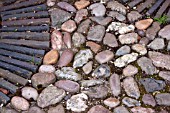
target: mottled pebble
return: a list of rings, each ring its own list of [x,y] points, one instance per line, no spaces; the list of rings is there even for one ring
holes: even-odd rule
[[[150,108],[139,107],[135,107],[130,110],[134,113],[155,113],[155,111],[154,110]]]
[[[99,63],[102,64],[108,62],[112,60],[114,56],[113,52],[108,50],[105,50],[100,52],[95,56],[95,60]]]
[[[37,90],[31,87],[25,87],[21,89],[22,95],[23,97],[29,100],[30,99],[32,99],[37,100],[38,96],[38,94]]]
[[[127,33],[129,34],[119,35],[119,37],[118,37],[120,42],[122,43],[120,44],[132,44],[137,42],[138,40],[138,34],[136,33]]]
[[[42,73],[54,73],[55,71],[55,67],[51,65],[41,65],[39,68],[39,72]]]
[[[120,101],[118,99],[110,97],[110,98],[105,99],[104,102],[105,105],[110,107],[111,108],[118,106],[120,103]]]
[[[79,24],[77,31],[81,33],[87,34],[88,32],[88,28],[89,30],[90,24],[93,22],[89,19],[87,19],[85,20]]]
[[[109,80],[109,82],[112,94],[115,96],[117,96],[121,93],[121,89],[120,78],[118,74],[112,74]]]
[[[58,2],[57,5],[61,8],[66,10],[70,12],[76,12],[76,9],[70,4],[66,2]]]
[[[102,77],[106,78],[109,77],[111,72],[110,71],[110,67],[109,66],[105,64],[102,64],[99,66],[93,71],[92,76],[98,78]]]
[[[91,14],[94,14],[96,16],[104,16],[106,12],[106,10],[105,6],[101,3],[95,3],[91,5],[90,5],[89,9],[93,10],[91,12]]]
[[[121,22],[126,20],[126,17],[122,14],[116,11],[110,11],[107,15],[113,18],[113,19],[117,19],[118,21],[122,21]]]
[[[95,17],[89,17],[91,20],[101,25],[105,26],[109,24],[112,20],[112,18],[110,17],[100,17],[102,16],[98,17],[94,16]]]
[[[127,108],[123,106],[118,106],[120,107],[116,107],[114,110],[114,113],[130,113]]]
[[[152,23],[153,21],[153,19],[143,19],[145,20],[141,20],[135,23],[135,27],[138,29],[143,30],[147,29]]]
[[[162,79],[166,80],[170,81],[170,71],[160,71],[159,73],[159,77],[164,78]]]
[[[130,22],[133,22],[137,20],[143,16],[138,12],[136,11],[131,11],[131,12],[127,14],[127,17]]]
[[[145,104],[150,105],[154,107],[156,104],[156,102],[154,98],[151,94],[144,94],[142,98],[142,102]]]
[[[47,53],[46,54],[44,57],[43,62],[43,64],[49,65],[50,64],[55,64],[58,60],[59,54],[57,50],[52,50]]]
[[[83,66],[83,68],[82,68],[84,73],[87,74],[88,74],[92,71],[93,61],[89,61],[88,63]]]
[[[87,17],[88,13],[87,9],[82,9],[78,11],[77,12],[74,20],[78,23],[79,23],[84,19]]]
[[[160,30],[158,34],[159,34],[159,36],[168,40],[170,40],[170,32],[169,34],[170,29],[170,25],[166,25],[165,27]]]
[[[146,33],[146,37],[150,40],[152,40],[156,37],[157,33],[160,29],[160,24],[157,22],[153,22],[152,26],[151,27],[147,29]]]
[[[134,99],[128,97],[124,97],[122,100],[122,103],[129,107],[140,106],[141,106],[141,103],[138,101]]]
[[[107,3],[107,8],[111,8],[111,10],[117,11],[123,14],[126,14],[126,7],[122,4],[116,1],[111,1]]]
[[[156,38],[147,46],[150,48],[154,50],[159,50],[164,48],[165,46],[164,39],[160,38]]]
[[[128,76],[132,76],[138,73],[138,68],[132,65],[129,65],[123,69],[123,75]]]
[[[48,113],[65,113],[65,112],[64,108],[62,104],[60,104],[54,107],[50,107],[48,111]]]
[[[44,113],[46,112],[42,109],[36,106],[34,106],[30,107],[30,109],[28,111],[28,113]]]
[[[157,94],[156,94],[155,98],[158,105],[161,105],[170,106],[170,93],[159,93]]]
[[[74,5],[75,5],[78,10],[88,7],[87,6],[91,3],[87,0],[79,0],[81,1],[76,1]]]
[[[91,108],[90,109],[87,113],[113,113],[101,105],[97,105],[95,106],[94,106]]]
[[[86,44],[86,46],[90,47],[91,50],[95,53],[96,53],[101,49],[101,45],[98,44],[92,41],[87,41]]]
[[[76,27],[77,28],[76,24],[73,20],[69,20],[65,22],[64,22],[61,27],[62,30],[67,32],[72,33],[74,30],[75,32]]]
[[[101,85],[104,84],[105,81],[100,79],[92,79],[90,80],[82,80],[81,82],[81,86],[84,87],[89,87],[97,85]]]
[[[141,55],[145,55],[147,52],[147,50],[144,45],[140,44],[134,44],[133,46],[132,44],[132,49],[139,53]]]
[[[81,33],[75,32],[72,37],[72,41],[75,47],[79,47],[83,44],[84,44],[86,40],[85,35],[84,37]]]
[[[118,56],[124,55],[130,53],[131,50],[129,46],[125,45],[121,47],[117,50],[115,55]]]
[[[106,33],[104,39],[103,40],[103,44],[107,45],[111,47],[118,47],[118,43],[116,38],[114,34],[108,33]]]

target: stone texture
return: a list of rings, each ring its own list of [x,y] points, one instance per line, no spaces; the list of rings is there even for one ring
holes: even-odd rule
[[[116,1],[111,1],[107,3],[107,8],[111,8],[111,10],[117,11],[123,14],[126,14],[126,7],[120,3]]]
[[[129,113],[128,109],[127,108],[123,106],[118,106],[120,107],[116,107],[114,110],[114,113]]]
[[[45,111],[44,110],[39,108],[40,107],[34,106],[30,107],[30,109],[28,111],[28,113],[45,113]]]
[[[86,44],[86,46],[90,47],[91,50],[95,53],[97,53],[101,48],[102,47],[98,44],[92,41],[87,41]]]
[[[142,102],[145,104],[153,106],[153,107],[156,106],[156,102],[154,98],[151,94],[144,94],[142,98]]]
[[[76,9],[70,4],[66,2],[58,2],[57,5],[61,8],[66,10],[70,12],[76,12]]]
[[[147,29],[146,33],[146,37],[150,40],[152,40],[156,37],[157,33],[160,29],[160,24],[157,22],[153,22],[152,26],[151,27]]]
[[[112,20],[112,18],[110,17],[104,17],[98,16],[100,17],[93,16],[95,17],[89,17],[91,20],[101,25],[105,26],[109,24]]]
[[[110,98],[105,99],[104,102],[105,105],[111,108],[118,106],[120,103],[120,101],[118,99],[110,97]]]
[[[128,96],[133,97],[137,99],[140,97],[140,93],[137,83],[133,77],[126,77],[123,81],[123,87],[125,91]]]
[[[62,33],[60,31],[56,30],[54,30],[51,34],[51,45],[54,50],[58,50],[58,51],[64,48],[65,48],[65,46],[63,40]]]
[[[69,20],[65,22],[64,22],[61,27],[62,30],[67,32],[72,33],[74,30],[75,32],[76,27],[77,28],[76,24],[73,20]]]
[[[138,29],[143,30],[147,29],[152,23],[153,21],[153,19],[143,19],[145,20],[141,20],[135,23],[135,27]]]
[[[99,52],[95,57],[95,61],[96,59],[98,63],[102,64],[108,62],[112,60],[114,56],[113,52],[112,52],[108,50],[106,50]]]
[[[81,82],[81,86],[84,87],[88,87],[93,86],[100,85],[104,84],[105,81],[101,79],[92,79],[90,80],[82,80]]]
[[[106,33],[104,39],[103,40],[103,44],[107,45],[111,47],[118,47],[118,43],[116,37],[115,38],[114,34],[108,33]]]
[[[102,64],[99,66],[93,71],[92,76],[98,78],[104,77],[105,78],[109,77],[111,72],[110,71],[110,67],[109,66],[105,64]]]
[[[105,27],[100,25],[97,25],[91,28],[90,29],[88,33],[87,38],[88,40],[97,41],[99,42],[102,41],[103,38],[105,34]]]
[[[39,68],[39,72],[42,73],[54,73],[55,71],[55,67],[51,65],[41,65]]]
[[[75,19],[76,23],[80,23],[81,21],[87,17],[88,13],[87,9],[82,9],[78,11],[77,11],[74,21]]]
[[[139,43],[145,46],[149,43],[149,39],[145,37],[144,37],[140,39]]]
[[[130,53],[131,50],[129,46],[125,45],[121,47],[117,50],[115,55],[118,56],[124,55]]]
[[[97,105],[95,106],[94,106],[91,108],[90,109],[87,113],[113,113],[101,105]]]
[[[91,3],[87,0],[79,0],[81,1],[76,1],[74,5],[75,5],[78,10],[88,7],[87,6]]]
[[[159,36],[168,40],[170,40],[170,34],[169,33],[170,29],[170,25],[166,25],[165,27],[160,30],[158,34]]]
[[[55,64],[58,60],[59,55],[57,50],[52,50],[47,53],[46,54],[44,57],[43,62],[43,64],[49,65],[50,64]]]
[[[170,48],[170,40],[168,43],[167,49],[169,52]]]
[[[159,93],[157,94],[156,94],[155,98],[158,105],[161,105],[170,106],[170,93]]]
[[[122,14],[116,11],[110,11],[107,15],[113,18],[113,19],[117,19],[118,21],[122,21],[121,22],[126,20],[126,17]]]
[[[160,71],[159,73],[159,77],[163,78],[165,80],[170,81],[170,71]]]
[[[62,104],[60,104],[54,107],[50,107],[48,111],[48,113],[65,113],[65,112],[64,108]]]
[[[156,38],[147,46],[150,48],[154,50],[159,50],[164,48],[165,46],[164,39],[160,38]]]
[[[132,113],[155,113],[155,111],[154,110],[150,108],[139,107],[135,107],[131,109]]]
[[[48,106],[53,105],[59,102],[64,98],[66,94],[64,90],[62,89],[60,89],[54,86],[49,86],[43,90],[40,94],[37,100],[37,103],[39,107],[43,108]]]
[[[89,30],[90,24],[93,22],[89,19],[87,19],[85,20],[79,24],[77,31],[81,33],[87,34],[88,32],[88,28]]]
[[[85,35],[84,37],[81,33],[75,32],[72,37],[72,41],[75,47],[79,47],[83,44],[84,44],[86,40]]]
[[[110,88],[111,88],[111,92],[114,96],[118,96],[121,92],[121,88],[120,79],[119,75],[115,74],[112,74],[109,80]]]
[[[122,43],[120,44],[132,44],[137,42],[138,40],[138,34],[136,33],[127,33],[129,34],[119,35],[119,37],[118,37],[120,42]]]
[[[92,71],[93,61],[89,61],[88,63],[83,66],[83,68],[82,68],[84,73],[87,74],[88,74]]]
[[[128,76],[132,76],[138,73],[138,68],[132,65],[129,65],[123,69],[123,75]]]
[[[47,0],[47,6],[52,7],[50,6],[54,6],[56,1],[54,0]]]
[[[127,14],[127,17],[130,22],[133,22],[137,20],[143,16],[138,12],[136,11],[131,11],[131,12]]]
[[[91,14],[94,14],[96,16],[104,16],[106,12],[106,10],[105,6],[101,3],[95,3],[91,5],[90,5],[89,9],[93,10],[91,12]]]
[[[52,73],[37,73],[33,75],[31,79],[33,87],[38,88],[39,86],[44,87],[46,87],[51,84],[55,82],[56,78],[56,76]]]
[[[71,34],[67,32],[62,33],[64,34],[63,39],[63,41],[65,45],[67,48],[71,48],[72,47]]]
[[[30,99],[32,99],[37,100],[38,96],[38,94],[37,90],[31,87],[25,87],[21,89],[21,93],[23,97],[29,100]]]
[[[141,106],[141,103],[138,101],[134,99],[128,97],[124,97],[122,100],[122,103],[129,107],[140,106]]]
[[[147,50],[144,45],[140,44],[134,44],[133,46],[132,44],[132,49],[137,52],[141,55],[145,55],[147,52]]]

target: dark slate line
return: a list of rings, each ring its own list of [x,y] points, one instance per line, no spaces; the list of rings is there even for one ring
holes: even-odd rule
[[[5,93],[0,92],[0,103],[7,104],[10,100],[10,98],[4,94]]]
[[[144,0],[134,0],[127,5],[131,8],[135,6]]]

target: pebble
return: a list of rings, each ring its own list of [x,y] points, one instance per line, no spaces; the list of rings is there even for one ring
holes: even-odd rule
[[[62,33],[64,34],[63,39],[63,41],[65,45],[67,48],[71,48],[72,46],[71,37],[70,33],[66,32]]]
[[[125,91],[128,96],[133,97],[137,99],[140,97],[140,93],[137,83],[133,77],[126,77],[123,81],[123,87]]]
[[[61,8],[67,11],[72,12],[76,12],[76,10],[73,6],[66,2],[58,2],[57,5]]]
[[[120,107],[116,107],[114,110],[114,113],[130,113],[127,108],[123,106],[118,106]]]
[[[132,76],[138,73],[138,68],[132,65],[129,65],[123,69],[123,75],[128,76]]]
[[[82,79],[82,76],[80,74],[76,73],[74,68],[70,67],[63,67],[63,69],[62,67],[60,71],[59,69],[55,72],[55,76],[56,75],[58,79],[66,79],[76,81],[78,81]]]
[[[127,17],[130,22],[133,22],[137,20],[143,16],[137,11],[131,11],[131,12],[127,14]]]
[[[33,75],[31,79],[32,84],[34,88],[38,89],[40,87],[38,86],[45,87],[46,87],[51,84],[55,82],[56,80],[56,76],[52,73],[37,73]]]
[[[160,24],[157,22],[153,22],[152,26],[151,27],[147,29],[146,33],[146,37],[150,40],[151,40],[155,39],[156,36],[158,31],[160,30]]]
[[[49,86],[42,91],[39,96],[37,100],[37,105],[42,108],[52,105],[53,105],[59,102],[64,98],[66,94],[64,90],[62,89],[56,88],[58,87],[51,85],[53,86]]]
[[[122,100],[122,103],[129,107],[140,106],[141,106],[141,103],[138,101],[134,99],[128,97],[124,97]]]
[[[51,18],[51,23],[52,27],[54,27],[61,28],[61,24],[71,18],[72,14],[69,13],[63,10],[56,8],[54,10],[53,8],[50,12]]]
[[[169,33],[170,29],[170,25],[167,25],[159,31],[158,35],[161,37],[167,39],[165,40],[170,40],[170,34]]]
[[[47,6],[49,6],[50,7],[55,5],[56,0],[47,0]]]
[[[124,54],[129,54],[131,50],[129,46],[127,45],[125,45],[121,47],[117,50],[115,55],[117,56],[126,55]]]
[[[98,16],[100,17],[96,16],[98,17],[95,16],[93,17],[89,17],[91,20],[101,25],[105,26],[109,24],[112,20],[112,18],[110,17],[104,17]]]
[[[104,77],[105,78],[109,77],[111,73],[110,67],[106,64],[102,64],[99,66],[93,71],[92,76],[98,78]]]
[[[162,53],[158,52],[149,51],[149,56],[155,66],[158,67],[164,68],[168,70],[170,70],[170,59],[169,61],[170,57],[170,56]]]
[[[88,10],[86,9],[82,9],[78,11],[77,11],[74,21],[75,19],[76,23],[79,23],[88,16]]]
[[[48,111],[48,113],[65,113],[65,112],[64,108],[62,104],[60,104],[54,107],[50,107]]]
[[[113,108],[119,105],[120,103],[120,101],[118,99],[110,97],[110,98],[105,99],[104,102],[105,105],[111,108]]]
[[[144,30],[146,29],[152,24],[153,20],[154,19],[146,19],[142,20],[135,22],[135,26],[137,29]]]
[[[106,12],[106,10],[105,6],[101,3],[95,3],[91,5],[90,4],[89,9],[92,10],[91,13],[92,15],[99,16],[104,16]]]
[[[164,81],[160,80],[156,80],[152,78],[143,78],[139,80],[140,82],[144,87],[146,91],[146,92],[151,93],[157,91],[163,90],[166,85]]]
[[[55,71],[55,67],[52,65],[41,65],[39,68],[39,73],[54,73]]]
[[[84,111],[89,107],[85,104],[87,104],[88,96],[86,94],[82,93],[76,95],[74,95],[68,100],[67,101],[66,105],[66,109],[70,110],[74,112],[83,112]]]
[[[19,110],[28,110],[30,105],[28,101],[25,99],[21,97],[15,96],[11,99],[11,103],[13,107]]]
[[[101,85],[97,86],[90,87],[87,89],[85,89],[81,92],[87,94],[89,98],[94,99],[94,98],[99,99],[105,98],[107,96],[108,92],[108,87],[107,87],[103,85]]]
[[[87,41],[86,44],[87,47],[91,47],[90,48],[94,53],[96,53],[101,49],[101,45],[98,44],[92,41]]]
[[[149,39],[145,37],[144,37],[140,39],[139,44],[141,44],[145,46],[149,43]]]
[[[106,63],[112,60],[114,56],[113,52],[109,50],[105,50],[103,51],[102,51],[96,54],[98,55],[95,56],[95,60],[99,63],[101,64]]]
[[[154,110],[150,108],[139,107],[135,107],[130,110],[134,113],[155,113],[155,111]]]
[[[91,50],[89,49],[84,49],[86,50],[81,50],[75,55],[73,65],[74,68],[79,67],[81,67],[88,62],[88,60],[93,58],[93,54]]]
[[[121,92],[121,87],[120,78],[118,74],[112,74],[109,80],[110,88],[111,88],[111,92],[114,96],[118,96]]]
[[[54,50],[52,50],[45,54],[43,61],[43,65],[44,64],[48,65],[57,63],[59,55],[58,51],[53,49]]]
[[[100,79],[92,79],[90,80],[82,80],[81,82],[81,86],[84,87],[89,87],[93,86],[100,85],[104,84],[105,81]]]
[[[134,61],[136,61],[136,60],[138,56],[138,54],[136,53],[129,53],[131,54],[126,54],[120,57],[115,60],[114,65],[117,67],[123,67]]]
[[[170,42],[169,40],[167,47],[168,52],[170,49]]]
[[[145,104],[153,106],[153,107],[156,106],[156,102],[154,98],[151,94],[144,94],[142,98],[142,102]]]
[[[68,65],[73,59],[74,54],[72,50],[70,49],[65,49],[62,53],[59,59],[57,64],[59,67],[63,67]]]
[[[158,105],[170,106],[170,93],[160,93],[156,94],[155,98]]]
[[[30,107],[30,109],[28,111],[28,113],[45,113],[45,111],[44,110],[39,108],[40,107],[34,106]]]
[[[163,78],[165,80],[170,81],[170,71],[160,71],[159,73],[159,77]]]
[[[145,55],[147,52],[147,50],[144,45],[140,44],[134,44],[133,46],[132,44],[132,49],[137,52],[141,55]]]
[[[110,47],[118,47],[118,43],[116,38],[115,35],[110,33],[106,33],[104,39],[103,40],[103,44],[108,45]]]
[[[68,92],[75,93],[79,91],[80,87],[78,83],[70,80],[60,80],[56,82],[55,81],[55,86],[61,89],[63,89]]]
[[[97,41],[99,42],[102,41],[103,38],[105,34],[105,27],[101,25],[97,25],[91,28],[90,29],[88,33],[87,38],[88,40]]]
[[[121,13],[125,15],[126,13],[126,7],[120,3],[116,1],[111,1],[107,3],[107,8],[111,8],[111,10],[120,12]]]
[[[120,34],[126,34],[126,33],[134,31],[135,28],[134,25],[128,25],[124,23],[116,22],[112,22],[108,27],[106,31],[108,32],[111,31],[116,31],[116,34],[118,32]]]
[[[83,44],[84,44],[86,40],[85,35],[84,37],[81,33],[75,32],[72,37],[72,41],[75,47],[79,47]]]
[[[156,38],[147,46],[150,48],[154,50],[159,50],[164,48],[165,46],[165,44],[164,39],[160,38]]]
[[[142,37],[144,37],[146,35],[146,31],[144,30],[137,30],[138,35]]]
[[[62,34],[60,31],[56,30],[54,30],[51,35],[51,44],[53,49],[55,50],[59,50],[63,49],[65,45],[64,46]]]
[[[38,94],[37,90],[31,87],[25,87],[21,89],[22,94],[21,94],[24,98],[29,100],[32,99],[37,100],[38,96]]]
[[[90,109],[87,113],[113,113],[101,105],[97,105],[95,106],[94,106],[91,108]]]
[[[93,61],[89,61],[88,63],[83,66],[83,68],[82,68],[84,73],[87,74],[88,74],[92,71]]]
[[[90,24],[93,22],[89,19],[87,19],[85,20],[79,24],[77,31],[81,33],[87,34],[90,26]]]
[[[76,1],[74,5],[75,5],[78,10],[85,8],[90,4],[90,1],[86,0],[79,0],[81,1]]]
[[[76,30],[77,27],[75,22],[73,20],[69,20],[65,22],[64,22],[61,27],[62,30],[67,32],[71,33]]]
[[[146,57],[142,57],[138,59],[137,62],[140,67],[141,67],[142,71],[144,71],[146,74],[151,75],[156,74],[158,72],[156,68],[152,63],[152,60]]]
[[[121,44],[132,44],[137,42],[138,40],[138,34],[136,33],[130,33],[122,35],[121,36],[120,34],[118,38]]]
[[[113,19],[117,19],[118,21],[122,21],[121,22],[126,20],[126,17],[122,14],[116,11],[110,11],[107,15],[113,18]]]

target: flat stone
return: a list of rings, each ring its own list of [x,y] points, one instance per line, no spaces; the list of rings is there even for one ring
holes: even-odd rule
[[[102,41],[103,38],[105,34],[105,27],[101,25],[97,25],[91,28],[90,29],[88,33],[87,38],[88,40],[97,41],[99,42]]]
[[[145,55],[147,52],[147,50],[144,45],[140,44],[134,44],[133,46],[132,44],[132,49],[137,52],[141,55]]]
[[[47,6],[51,7],[54,6],[56,1],[52,0],[47,0]]]
[[[75,19],[76,23],[80,23],[82,20],[88,16],[88,10],[86,9],[82,9],[78,11],[77,11],[74,21]]]
[[[87,0],[79,0],[81,1],[76,1],[74,5],[75,5],[78,10],[88,7],[87,6],[91,3]]]
[[[170,106],[170,93],[160,93],[156,94],[155,98],[158,105]]]
[[[75,32],[76,27],[77,28],[76,24],[73,20],[69,20],[65,22],[64,22],[61,27],[62,30],[67,32],[72,33],[74,30]]]
[[[143,16],[138,12],[136,11],[131,11],[131,12],[127,14],[127,17],[130,22],[133,22],[137,20]]]
[[[126,77],[123,81],[123,88],[124,88],[127,95],[131,97],[133,97],[137,99],[140,97],[140,93],[137,83],[133,77]]]
[[[63,89],[68,92],[75,93],[79,91],[80,87],[78,83],[70,80],[60,80],[56,82],[55,81],[55,86],[61,89]]]
[[[33,75],[31,79],[33,87],[37,88],[37,90],[39,86],[46,87],[51,84],[55,82],[56,80],[56,76],[52,73],[37,73]]]
[[[89,107],[85,104],[87,104],[88,96],[86,94],[82,93],[76,95],[74,95],[68,100],[67,101],[66,105],[66,109],[70,110],[71,108],[71,111],[76,112],[82,112],[86,110],[86,108],[87,108]]]
[[[65,49],[62,53],[59,59],[57,64],[59,67],[63,67],[68,65],[70,62],[71,64],[71,62],[73,59],[74,54],[72,50],[70,49]]]
[[[158,67],[164,68],[168,70],[170,70],[170,59],[169,61],[170,57],[169,55],[166,55],[159,52],[157,52],[149,51],[149,56],[155,66]]]
[[[39,108],[40,107],[34,106],[30,107],[30,109],[28,111],[28,113],[45,113],[45,111],[44,110]]]
[[[170,40],[170,34],[169,33],[170,29],[170,25],[166,25],[165,27],[160,30],[158,34],[159,36],[168,40]]]
[[[51,35],[51,45],[54,50],[58,50],[58,51],[64,48],[65,48],[65,46],[63,41],[63,37],[61,32],[57,30],[54,30]]]
[[[70,12],[76,12],[76,9],[70,4],[66,2],[58,2],[57,5],[61,8],[66,10]]]
[[[116,107],[114,110],[114,113],[130,113],[127,108],[123,106],[118,106],[120,107]]]
[[[44,56],[43,63],[43,64],[50,65],[48,64],[53,64],[57,63],[58,59],[59,56],[58,51],[53,49],[54,50],[52,50],[45,54],[47,55]]]
[[[81,67],[88,62],[88,60],[93,58],[93,55],[91,50],[89,49],[84,49],[86,50],[81,50],[75,55],[73,65],[74,68],[79,67]]]
[[[31,87],[25,87],[21,89],[22,95],[23,97],[29,100],[32,99],[37,100],[38,96],[38,94],[37,90]]]
[[[145,46],[149,43],[149,39],[145,37],[144,37],[140,39],[139,44],[141,44]]]
[[[152,23],[153,21],[153,19],[143,19],[145,20],[141,20],[135,23],[135,27],[138,29],[143,30],[147,29]]]
[[[89,61],[88,63],[83,66],[83,68],[82,68],[84,73],[87,74],[88,74],[92,71],[93,61]]]
[[[146,33],[146,37],[150,40],[156,39],[155,38],[156,36],[158,31],[160,30],[160,24],[157,22],[153,22],[152,26],[147,29]]]
[[[111,10],[117,11],[123,14],[126,14],[126,7],[120,3],[116,1],[111,1],[107,3],[107,8],[111,8]]]
[[[139,107],[135,107],[131,109],[132,113],[155,113],[155,111],[154,110],[150,108]]]
[[[67,48],[71,48],[72,46],[71,38],[71,34],[67,32],[62,33],[64,34],[63,39],[63,41],[65,45]]]
[[[124,97],[122,100],[122,103],[129,107],[140,106],[141,106],[141,103],[138,101],[134,99],[128,97]]]
[[[140,83],[143,85],[146,91],[146,92],[150,93],[151,92],[160,91],[158,90],[163,90],[166,85],[164,81],[160,80],[156,80],[152,78],[142,78],[141,80],[140,78]]]
[[[54,10],[50,11],[51,19],[51,23],[53,27],[61,28],[62,23],[66,21],[71,18],[72,14],[69,13],[63,10],[56,8],[57,9],[52,9]]]
[[[89,19],[87,19],[85,20],[79,24],[77,31],[81,33],[87,34],[88,32],[88,28],[89,30],[90,24],[93,22]]]
[[[106,50],[99,52],[95,57],[95,61],[96,59],[98,63],[102,64],[108,62],[112,60],[114,56],[113,52],[112,52],[108,50]]]
[[[91,12],[91,14],[94,14],[96,16],[104,16],[106,12],[106,10],[105,6],[101,3],[95,3],[91,5],[90,4],[89,9],[93,10]]]
[[[98,17],[94,16],[95,17],[89,17],[91,20],[101,25],[105,26],[109,24],[112,20],[112,18],[110,17],[100,17],[102,16]]]
[[[76,73],[74,68],[70,67],[63,67],[63,69],[62,67],[60,71],[59,69],[55,72],[55,76],[56,75],[58,79],[64,79],[78,81],[82,79],[82,76],[80,74]]]
[[[138,68],[132,65],[129,65],[123,69],[123,75],[128,76],[132,76],[138,73]]]
[[[152,60],[146,57],[142,57],[138,59],[137,62],[140,67],[141,67],[142,71],[144,71],[146,74],[151,75],[156,74],[158,72],[156,68],[152,63]]]
[[[120,57],[115,60],[114,65],[117,67],[123,67],[136,60],[138,56],[138,54],[136,53],[132,53],[130,54],[126,54]]]
[[[103,40],[103,44],[107,45],[111,47],[118,47],[118,43],[116,38],[114,34],[108,33],[106,33],[104,39]]]
[[[118,106],[120,103],[120,101],[118,99],[110,97],[110,98],[105,99],[104,102],[105,105],[111,108]]]
[[[91,108],[90,109],[87,113],[113,113],[101,105],[97,105],[95,106],[94,106]]]
[[[156,38],[147,46],[150,48],[154,50],[159,50],[164,48],[165,46],[165,44],[164,39],[160,38]]]
[[[37,100],[37,105],[42,108],[52,105],[53,105],[59,102],[64,98],[66,94],[64,90],[62,89],[56,88],[58,87],[51,85],[53,86],[49,86],[42,91],[39,96]]]
[[[92,41],[87,41],[86,44],[86,46],[90,47],[91,50],[95,53],[96,53],[101,49],[101,45],[98,44]]]
[[[129,46],[125,45],[121,47],[117,50],[115,55],[118,56],[124,55],[130,53],[131,50]]]
[[[51,65],[41,65],[39,68],[39,72],[42,73],[54,73],[55,71],[55,67]]]
[[[13,107],[19,110],[28,110],[30,105],[28,101],[25,99],[21,97],[15,96],[11,99],[11,103]]]
[[[126,17],[122,14],[116,11],[110,11],[107,15],[113,18],[113,19],[117,19],[118,21],[122,21],[121,22],[126,20]]]
[[[121,92],[121,88],[120,79],[119,75],[115,74],[112,74],[109,80],[110,88],[111,88],[111,92],[114,96],[118,96]]]
[[[84,37],[81,33],[75,32],[72,37],[72,41],[75,47],[79,47],[83,44],[84,44],[86,40],[85,35]]]
[[[100,85],[104,84],[105,81],[100,79],[92,79],[90,80],[82,80],[81,82],[81,86],[84,87],[89,87],[93,86]]]
[[[142,98],[142,102],[145,104],[153,106],[153,107],[156,106],[156,102],[154,98],[151,94],[144,94]]]
[[[90,87],[87,89],[85,89],[81,92],[87,94],[89,98],[93,98],[91,99],[95,98],[98,99],[105,98],[107,96],[108,92],[108,88],[107,87],[103,85],[99,85],[99,86]]]
[[[62,104],[60,104],[55,107],[50,107],[48,111],[48,113],[65,113],[65,112],[64,108]]]
[[[98,78],[104,77],[105,78],[109,77],[111,73],[110,68],[109,66],[105,64],[102,64],[99,66],[93,71],[92,76]]]
[[[159,77],[163,78],[165,80],[170,81],[170,71],[160,71],[159,73]]]
[[[119,37],[118,37],[120,42],[122,43],[120,44],[132,44],[137,42],[138,40],[138,34],[136,33],[127,33],[129,34],[119,35]]]

